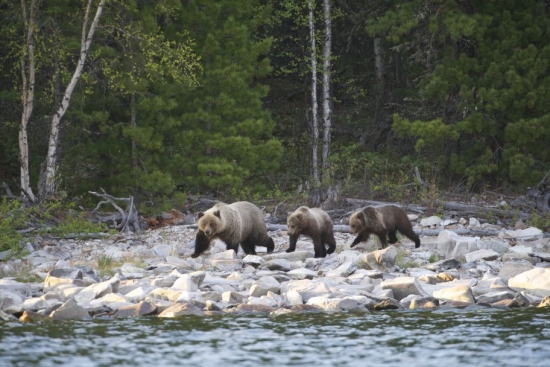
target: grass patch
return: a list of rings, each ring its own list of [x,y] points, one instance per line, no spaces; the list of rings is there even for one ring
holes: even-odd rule
[[[399,248],[397,250],[397,254],[395,260],[395,265],[402,269],[410,268],[414,268],[418,267],[418,264],[412,258],[408,257],[403,249]]]
[[[429,256],[428,261],[430,263],[434,263],[438,261],[439,261],[439,254],[435,253],[433,253]]]
[[[21,283],[40,283],[44,281],[39,275],[31,273],[33,267],[29,264],[23,262],[17,261],[19,262],[11,262],[7,267],[7,271],[4,267],[0,272],[0,278],[13,278],[17,281]]]

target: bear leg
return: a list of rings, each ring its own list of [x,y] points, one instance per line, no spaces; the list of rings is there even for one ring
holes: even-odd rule
[[[416,248],[420,247],[420,240],[417,234],[413,231],[412,226],[409,228],[407,228],[403,230],[401,229],[398,231],[407,237],[415,243],[415,248]]]
[[[386,231],[382,231],[376,234],[378,237],[382,246],[382,249],[385,249],[387,246],[387,233]]]
[[[364,230],[359,233],[350,246],[350,248],[352,248],[358,244],[366,241],[369,239],[371,233],[368,231]]]
[[[202,230],[198,230],[195,241],[195,252],[191,255],[193,259],[199,256],[205,251],[209,248],[211,240],[210,240]]]
[[[399,241],[398,240],[396,236],[396,231],[389,231],[388,233],[389,241],[387,241],[391,244],[394,244]]]
[[[326,249],[321,237],[322,236],[317,236],[314,238],[312,238],[314,245],[315,258],[322,258],[326,257]]]
[[[275,247],[273,239],[270,237],[268,237],[267,244],[265,246],[267,249],[267,253],[272,253],[274,251],[274,247]]]
[[[289,247],[286,251],[287,253],[294,252],[296,248],[296,245],[299,235],[294,234],[289,236]]]
[[[326,250],[326,254],[331,254],[335,251],[336,247],[336,242],[333,234],[332,232],[330,233],[325,235],[323,239],[322,238],[323,246],[326,244],[328,245],[328,249]]]
[[[246,255],[256,255],[255,246],[255,241],[248,239],[245,241],[241,242],[241,246]]]

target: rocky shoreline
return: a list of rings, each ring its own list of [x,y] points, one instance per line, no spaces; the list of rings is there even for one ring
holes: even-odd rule
[[[22,259],[0,262],[0,318],[7,321],[70,320],[95,318],[153,316],[157,317],[202,316],[244,313],[282,314],[300,312],[374,312],[387,309],[428,309],[442,307],[467,307],[471,305],[505,308],[550,306],[550,240],[537,228],[508,229],[485,223],[481,225],[477,219],[445,220],[435,217],[419,219],[412,216],[415,231],[430,229],[438,231],[438,236],[421,236],[421,247],[415,250],[412,242],[404,238],[394,246],[378,251],[374,238],[351,249],[352,234],[336,232],[337,251],[325,258],[315,259],[312,242],[302,237],[295,252],[287,254],[288,236],[284,230],[268,232],[275,242],[275,252],[271,254],[262,253],[266,248],[257,247],[258,255],[237,254],[218,240],[203,256],[193,259],[195,228],[189,225],[180,225],[145,231],[140,234],[118,234],[90,240],[37,238],[26,246],[31,253]],[[467,228],[497,231],[498,235],[489,237],[460,236],[456,232]],[[37,282],[20,282],[15,274],[19,271],[35,275]]]

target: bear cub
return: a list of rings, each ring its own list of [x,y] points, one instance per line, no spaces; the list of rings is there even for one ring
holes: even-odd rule
[[[300,235],[304,235],[311,238],[314,244],[315,258],[323,258],[335,251],[336,247],[336,243],[333,232],[333,223],[330,217],[326,212],[319,208],[310,208],[302,206],[288,216],[287,220],[289,239],[289,247],[286,251],[287,253],[295,251],[297,241]],[[324,246],[328,244],[328,249]]]
[[[412,240],[415,244],[415,248],[420,247],[420,239],[414,231],[405,211],[397,206],[390,205],[376,207],[368,206],[359,211],[352,214],[350,218],[350,229],[352,233],[357,235],[350,247],[353,247],[361,242],[367,241],[371,234],[377,235],[382,245],[382,248],[386,248],[388,241],[391,245],[398,241],[396,234],[397,231]]]

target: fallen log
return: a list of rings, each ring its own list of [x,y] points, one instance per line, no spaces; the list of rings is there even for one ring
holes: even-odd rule
[[[133,196],[126,198],[117,198],[108,194],[102,189],[103,195],[95,192],[89,191],[90,194],[103,198],[104,200],[99,202],[96,207],[92,212],[96,213],[99,208],[104,204],[111,204],[118,212],[120,216],[109,216],[104,218],[100,218],[100,221],[104,220],[104,223],[108,223],[112,222],[113,226],[121,232],[132,232],[137,233],[141,232],[141,227],[139,221],[139,217],[137,209],[134,204]],[[116,204],[116,201],[120,201],[127,202],[127,211],[124,210]],[[118,217],[121,221],[116,221]]]

